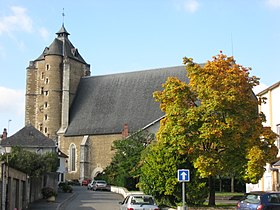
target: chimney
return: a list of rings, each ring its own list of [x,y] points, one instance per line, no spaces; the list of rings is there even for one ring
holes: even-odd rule
[[[128,132],[128,124],[124,124],[124,126],[122,132],[122,137],[125,138],[127,137],[129,133]]]
[[[3,140],[7,138],[7,129],[5,127],[2,135],[1,137],[2,139]]]

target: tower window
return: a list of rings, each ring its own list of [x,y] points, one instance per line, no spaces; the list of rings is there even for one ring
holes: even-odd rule
[[[45,95],[48,96],[49,95],[49,91],[45,91]]]
[[[44,92],[44,87],[41,87],[41,94],[45,93]]]
[[[44,79],[44,72],[42,72],[41,75],[41,79]]]
[[[48,84],[49,83],[49,79],[47,78],[46,77],[45,84]]]
[[[45,133],[47,133],[48,132],[48,128],[46,126],[45,128]]]
[[[43,127],[41,122],[39,125],[39,131],[43,132],[41,131],[43,131]]]
[[[46,121],[48,119],[48,115],[45,115],[44,118]]]
[[[75,171],[76,169],[76,164],[75,166],[76,162],[76,146],[73,144],[71,144],[69,150],[70,148],[70,156],[69,160],[70,159],[69,163],[69,167],[70,171]]]
[[[48,102],[45,102],[44,104],[44,108],[47,108],[48,106]]]
[[[50,65],[48,64],[46,64],[45,69],[48,70],[50,69]]]

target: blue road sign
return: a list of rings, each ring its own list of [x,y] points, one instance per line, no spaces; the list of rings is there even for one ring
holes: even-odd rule
[[[180,182],[189,182],[190,180],[190,176],[189,169],[178,169],[177,174],[179,183]]]

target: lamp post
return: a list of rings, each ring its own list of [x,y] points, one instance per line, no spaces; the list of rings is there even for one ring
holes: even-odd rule
[[[5,198],[6,194],[6,164],[3,160],[3,162],[1,162],[1,170],[2,186],[2,191],[1,201],[2,207],[1,205],[1,210],[5,210],[6,196]]]
[[[9,160],[8,155],[11,151],[11,147],[10,146],[6,146],[5,149],[6,158],[5,171],[5,182],[6,186],[4,187],[6,191],[4,195],[5,195],[5,203],[3,199],[2,202],[3,203],[5,204],[1,206],[4,206],[4,209],[8,209],[9,201],[9,189],[8,191],[9,187],[8,185],[9,183],[8,184],[9,176]]]

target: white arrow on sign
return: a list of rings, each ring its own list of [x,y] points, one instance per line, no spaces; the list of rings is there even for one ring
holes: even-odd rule
[[[183,171],[181,174],[182,178],[182,180],[186,180],[186,176],[189,175]]]

